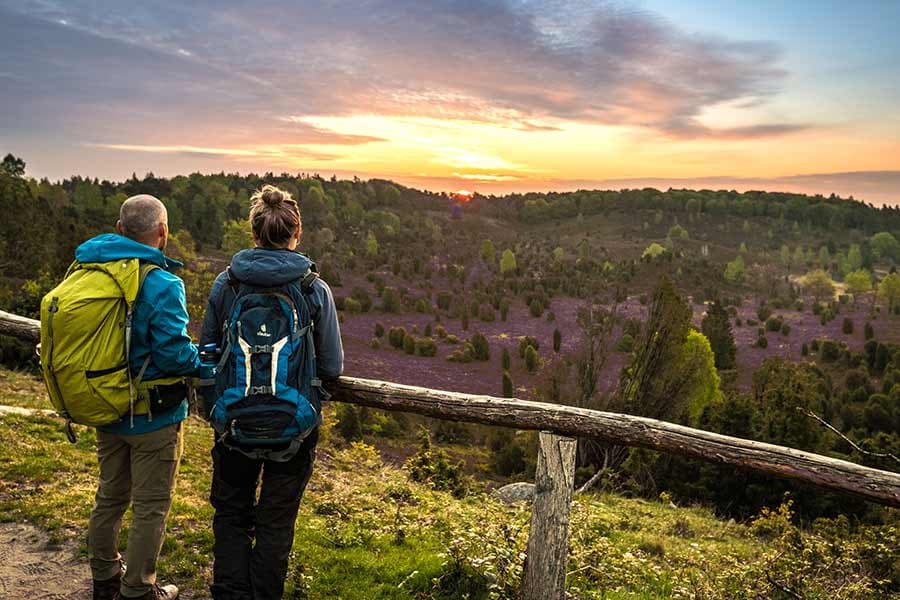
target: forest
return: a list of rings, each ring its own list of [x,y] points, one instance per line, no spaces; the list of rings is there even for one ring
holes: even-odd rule
[[[200,324],[212,282],[234,252],[253,245],[246,219],[252,192],[271,183],[299,198],[303,231],[300,245],[335,292],[347,358],[346,374],[450,390],[526,399],[647,416],[738,437],[771,442],[900,473],[900,208],[845,198],[756,191],[632,189],[496,196],[433,193],[382,180],[341,180],[310,174],[194,174],[166,178],[147,173],[118,183],[77,176],[56,182],[28,177],[26,161],[9,154],[0,167],[0,310],[36,318],[41,297],[63,277],[78,243],[114,227],[122,201],[138,192],[155,195],[166,204],[171,233],[167,253],[187,264],[182,271],[192,323]],[[795,597],[782,590],[807,589],[806,597],[877,598],[900,595],[899,514],[857,499],[706,463],[582,439],[578,441],[576,486],[588,485],[604,503],[643,502],[685,511],[671,516],[675,539],[689,540],[710,524],[688,510],[706,510],[721,523],[747,524],[749,538],[777,545],[781,554],[749,565],[775,578],[771,597]],[[334,461],[364,460],[402,467],[410,483],[460,501],[534,475],[537,435],[336,404],[329,407]],[[621,585],[585,567],[574,580],[586,597],[753,597],[752,586],[692,579],[670,564],[664,576],[622,561]],[[452,553],[478,541],[464,537],[444,548],[451,558],[435,570],[438,583],[408,581],[438,597],[458,597],[464,587],[474,597],[511,597],[512,566],[499,567],[497,556],[517,546],[515,534],[500,531],[495,538],[513,540],[482,564]],[[320,499],[315,508],[319,517],[335,521],[336,548],[366,546],[364,527],[342,508]],[[0,360],[9,377],[36,372],[34,351],[18,341],[0,337]],[[641,534],[636,555],[651,563],[670,560],[663,543],[647,537],[648,524],[632,524]],[[581,569],[600,542],[575,536],[573,559]],[[599,515],[578,509],[574,518],[596,535],[611,526]],[[603,595],[611,591],[638,590],[669,578],[657,596]],[[393,483],[399,506],[415,505],[405,483]],[[828,578],[829,565],[839,565],[842,581]],[[378,524],[396,538],[402,524]],[[462,507],[459,519],[478,520]],[[519,519],[504,515],[492,527]],[[303,592],[302,576],[291,585]]]

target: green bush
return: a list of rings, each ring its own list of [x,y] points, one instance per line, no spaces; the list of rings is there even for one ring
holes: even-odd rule
[[[756,342],[756,346],[763,349],[767,348],[768,345],[768,341],[765,335],[760,335],[757,340]]]
[[[614,347],[615,351],[625,353],[629,353],[633,351],[635,342],[633,337],[629,333],[624,333],[617,342]]]
[[[853,320],[848,317],[844,317],[842,325],[842,331],[845,335],[849,335],[853,333],[854,329],[854,325]]]
[[[828,362],[833,362],[839,359],[841,355],[841,347],[833,340],[823,340],[821,344],[821,356],[823,361]]]
[[[471,482],[464,474],[462,461],[455,464],[450,463],[446,454],[442,449],[434,449],[431,443],[430,436],[427,430],[423,428],[419,434],[420,442],[420,448],[414,455],[407,460],[406,465],[411,480],[429,485],[436,490],[450,492],[455,498],[462,498],[468,495],[471,487]]]
[[[500,301],[499,308],[501,320],[506,323],[510,305],[508,300],[504,298]]]
[[[527,347],[532,347],[536,350],[539,350],[539,344],[537,340],[533,337],[529,336],[520,336],[519,341],[518,351],[520,358],[524,359]]]
[[[437,351],[437,346],[431,337],[424,337],[415,340],[415,353],[417,356],[432,357],[436,355]]]
[[[391,346],[398,349],[403,349],[404,339],[407,334],[405,328],[401,327],[392,327],[388,333],[388,339]]]
[[[416,345],[416,338],[412,335],[406,335],[403,339],[403,349],[405,353],[411,355],[415,353]]]
[[[341,436],[348,442],[360,439],[362,435],[362,425],[359,413],[360,409],[354,405],[345,403],[336,403],[335,412],[337,420],[335,428]]]
[[[561,333],[559,329],[555,329],[553,333],[553,348],[554,352],[559,353],[561,346]]]
[[[874,337],[874,328],[870,322],[866,322],[864,328],[864,337],[866,341],[872,340]]]
[[[510,359],[510,355],[508,349],[504,348],[503,347],[501,357],[501,361],[503,370],[506,371],[510,369],[511,360]]]
[[[781,327],[781,331],[782,335],[787,336],[789,335],[791,331],[791,327],[788,323],[784,322]]]
[[[504,369],[502,377],[502,389],[503,397],[509,398],[513,397],[513,385],[511,377],[508,371]]]
[[[345,298],[344,303],[344,311],[353,314],[360,313],[362,310],[360,303],[356,299],[352,298]]]
[[[532,317],[539,318],[543,313],[544,309],[544,305],[539,299],[535,298],[531,302],[529,306],[529,310]]]
[[[540,366],[540,358],[535,348],[529,345],[525,351],[525,362],[526,368],[529,372],[533,373],[537,371]]]
[[[374,350],[380,350],[381,348],[381,343],[378,337],[373,337],[370,341],[370,348]]]
[[[378,322],[377,324],[376,322],[374,333],[377,338],[380,338],[384,336],[385,331],[384,326],[382,323]]]
[[[366,290],[360,287],[354,287],[351,293],[351,297],[359,304],[361,312],[368,312],[372,306],[372,299]]]
[[[472,336],[469,341],[473,349],[473,359],[481,361],[488,361],[490,358],[490,347],[487,338],[480,332],[476,331]]]

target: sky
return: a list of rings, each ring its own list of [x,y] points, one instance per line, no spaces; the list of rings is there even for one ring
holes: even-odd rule
[[[0,151],[25,158],[30,176],[57,179],[76,174],[117,180],[149,171],[167,176],[192,172],[295,172],[390,178],[410,186],[438,191],[472,190],[485,193],[655,186],[838,193],[878,204],[900,204],[900,1],[575,0],[387,0],[126,2],[111,0],[0,0]]]

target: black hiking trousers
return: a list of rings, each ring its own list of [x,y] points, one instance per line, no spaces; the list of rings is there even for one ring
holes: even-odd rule
[[[295,523],[301,498],[312,472],[318,433],[317,428],[304,441],[293,458],[285,462],[252,459],[219,443],[212,448],[213,474],[210,501],[216,512],[213,520],[214,544],[213,584],[210,589],[214,600],[280,600],[283,595],[289,557],[293,543]],[[258,500],[255,495],[261,477],[262,482]]]

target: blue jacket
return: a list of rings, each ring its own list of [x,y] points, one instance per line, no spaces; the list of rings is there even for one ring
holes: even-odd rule
[[[281,286],[301,279],[310,267],[312,263],[305,255],[285,249],[254,248],[243,250],[232,256],[231,272],[239,280],[250,285],[269,287]],[[314,324],[314,339],[317,363],[317,376],[325,380],[338,377],[343,372],[343,351],[337,313],[331,291],[327,284],[320,279],[316,279],[308,298]],[[212,286],[201,332],[201,346],[212,343],[220,344],[225,320],[236,294],[235,290],[228,284],[228,275],[224,272],[219,274]]]
[[[181,279],[168,270],[184,266],[179,262],[165,256],[162,251],[116,234],[103,234],[86,241],[76,249],[75,259],[80,262],[106,262],[134,257],[162,268],[152,270],[146,277],[133,307],[133,327],[129,362],[132,373],[137,375],[148,355],[152,358],[143,376],[144,381],[173,376],[195,374],[200,366],[199,354],[187,331],[188,317],[184,285]],[[135,416],[132,428],[130,415],[113,424],[99,427],[102,431],[121,434],[137,434],[151,432],[184,420],[188,412],[188,403],[186,398],[180,405],[166,412]]]

